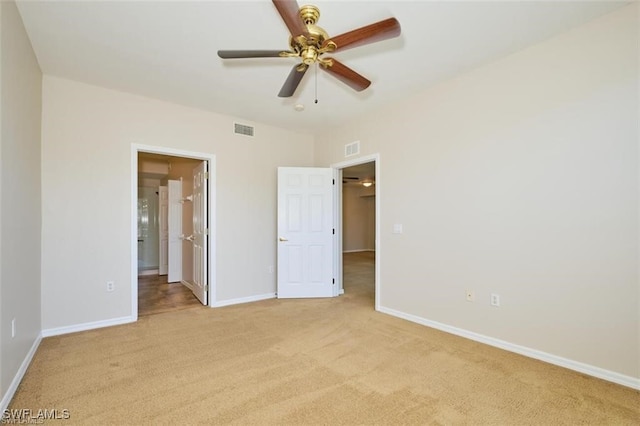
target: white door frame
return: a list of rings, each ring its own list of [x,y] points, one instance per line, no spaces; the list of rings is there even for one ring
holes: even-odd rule
[[[382,260],[380,229],[380,217],[381,204],[380,189],[381,185],[380,164],[380,153],[355,158],[330,165],[334,170],[334,178],[336,182],[334,194],[335,194],[334,211],[334,222],[336,225],[336,233],[334,253],[334,264],[336,280],[338,285],[335,286],[336,295],[344,293],[343,284],[343,234],[342,211],[342,169],[353,166],[371,162],[375,162],[375,268],[375,310],[380,311],[380,267]]]
[[[131,316],[136,322],[138,318],[138,282],[137,259],[137,219],[138,163],[138,153],[149,153],[179,157],[191,158],[208,162],[209,177],[208,192],[208,213],[209,235],[208,242],[209,246],[208,255],[208,281],[209,289],[208,306],[213,307],[216,303],[216,291],[215,272],[216,234],[214,205],[216,190],[216,158],[214,154],[188,151],[162,147],[131,143],[131,169],[132,173],[131,182],[131,233],[130,238],[131,246]]]

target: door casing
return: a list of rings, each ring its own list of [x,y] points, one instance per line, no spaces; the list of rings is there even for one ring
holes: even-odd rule
[[[335,291],[340,294],[344,292],[343,283],[343,258],[342,254],[343,248],[342,197],[342,185],[337,183],[342,182],[342,169],[349,167],[371,162],[375,162],[375,273],[375,310],[380,311],[381,292],[380,287],[380,267],[382,259],[380,223],[381,193],[380,154],[376,153],[332,164],[330,167],[334,169],[334,178],[336,182],[334,194],[334,222],[336,226],[336,233],[334,253],[334,263],[336,282]]]

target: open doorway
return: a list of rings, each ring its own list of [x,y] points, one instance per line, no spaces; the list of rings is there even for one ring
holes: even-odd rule
[[[358,299],[375,306],[375,196],[375,161],[342,168],[342,231],[343,289],[346,294],[356,294]]]
[[[133,144],[132,149],[132,238],[132,311],[135,316],[164,312],[200,305],[212,305],[215,297],[209,297],[213,289],[212,271],[214,267],[213,213],[214,177],[214,157],[210,155],[143,146]]]
[[[138,315],[143,316],[183,309],[201,304],[193,290],[194,275],[193,268],[195,255],[192,240],[186,240],[184,236],[193,235],[193,202],[187,202],[183,194],[191,194],[193,186],[193,170],[202,164],[202,160],[157,154],[138,152],[138,228],[137,232],[138,252]]]
[[[366,303],[379,309],[379,266],[380,262],[379,243],[379,155],[372,155],[332,165],[336,172],[336,183],[340,183],[336,189],[337,203],[335,223],[337,223],[336,260],[336,273],[340,282],[340,292],[349,295],[350,292]]]

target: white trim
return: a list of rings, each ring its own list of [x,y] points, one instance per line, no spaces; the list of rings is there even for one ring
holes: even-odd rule
[[[519,345],[448,325],[381,306],[377,311],[387,314],[445,332],[512,352],[549,363],[614,383],[635,389],[640,390],[640,379],[569,359]]]
[[[67,334],[84,331],[125,324],[134,322],[138,319],[131,316],[123,317],[100,321],[79,324],[55,328],[47,329],[42,331],[42,337],[47,337]]]
[[[343,204],[342,185],[341,185],[343,173],[342,169],[333,168],[334,183],[333,192],[333,219],[334,227],[333,256],[333,298],[344,294],[343,283],[343,259],[339,254],[342,250],[342,233],[343,223],[342,219],[343,211]]]
[[[217,237],[216,216],[217,207],[216,202],[217,175],[216,172],[216,157],[212,154],[208,160],[208,166],[207,170],[208,176],[208,205],[207,209],[208,219],[208,257],[209,261],[207,270],[208,278],[208,284],[207,295],[209,303],[209,307],[214,307],[217,301],[216,266],[216,241]]]
[[[216,240],[216,218],[215,214],[216,180],[216,158],[214,154],[189,151],[157,146],[148,145],[132,142],[131,147],[131,233],[130,237],[131,243],[131,316],[135,322],[138,318],[137,239],[133,239],[137,234],[137,217],[138,153],[142,152],[197,159],[208,162],[209,181],[208,186],[209,193],[208,200],[209,245],[208,256],[208,306],[212,307],[216,306]]]
[[[133,242],[134,236],[137,236],[137,208],[138,186],[138,154],[139,150],[138,145],[131,143],[131,169],[132,173],[131,180],[131,206],[132,214],[130,234],[131,252],[130,272],[131,278],[131,315],[136,322],[138,318],[138,277],[137,273],[138,257],[138,244]]]
[[[380,311],[381,289],[381,266],[382,260],[381,245],[381,189],[382,183],[380,159],[380,154],[376,153],[332,164],[331,167],[336,171],[333,175],[341,179],[336,179],[336,182],[341,182],[342,174],[342,169],[352,166],[371,162],[375,162],[375,178],[376,182],[375,189],[375,248],[372,250],[376,252],[375,269],[375,309]],[[337,275],[336,280],[338,294],[344,294],[342,270],[342,185],[336,185],[336,191],[338,202],[334,204],[336,223],[336,247],[334,251],[334,263],[336,266]]]
[[[3,397],[0,403],[0,414],[7,408],[24,376],[41,342],[43,335],[39,334],[25,357]]]
[[[217,302],[214,307],[221,307],[240,304],[260,301],[270,299],[276,298],[276,292],[259,295],[240,298],[232,299],[225,300]]]

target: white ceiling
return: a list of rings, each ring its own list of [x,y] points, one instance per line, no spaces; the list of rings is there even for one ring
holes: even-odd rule
[[[312,133],[327,125],[337,125],[367,111],[397,100],[464,71],[517,51],[629,3],[613,1],[501,1],[313,1],[322,10],[318,24],[333,36],[393,16],[401,22],[402,35],[398,38],[335,53],[335,57],[374,82],[369,89],[359,94],[321,70],[317,73],[318,104],[314,104],[315,78],[313,70],[308,72],[293,98],[279,99],[277,95],[296,59],[275,58],[222,61],[215,52],[220,49],[288,49],[288,31],[271,1],[77,1],[71,2],[18,0],[18,7],[42,69],[44,73],[226,114],[247,120]],[[305,105],[304,112],[296,112],[293,107],[297,102]]]

